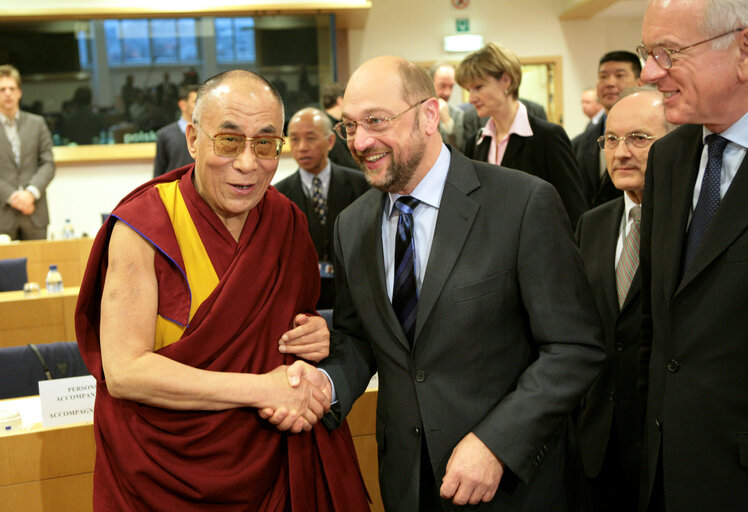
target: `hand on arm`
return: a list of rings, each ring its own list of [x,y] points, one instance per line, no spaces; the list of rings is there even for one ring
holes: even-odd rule
[[[448,461],[440,492],[442,498],[451,500],[456,505],[475,504],[491,501],[495,495],[504,472],[504,465],[498,458],[476,435],[470,432],[455,447]]]
[[[294,328],[284,333],[279,341],[279,351],[282,353],[292,354],[298,357],[317,363],[329,355],[330,339],[330,333],[324,318],[317,316],[309,316],[302,314],[298,314],[294,320]]]
[[[102,298],[100,331],[102,360],[107,387],[112,396],[170,409],[220,410],[238,407],[286,409],[304,418],[303,425],[316,422],[329,404],[322,393],[307,385],[294,388],[290,386],[283,366],[263,375],[209,371],[195,368],[162,356],[153,352],[158,306],[158,288],[154,267],[154,248],[126,224],[119,222],[114,227],[109,246],[109,263]]]

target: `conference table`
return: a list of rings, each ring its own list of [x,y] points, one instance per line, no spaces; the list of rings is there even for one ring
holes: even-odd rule
[[[48,294],[43,287],[39,292],[27,295],[22,291],[0,292],[0,348],[5,347],[24,345],[30,343],[49,343],[59,341],[75,341],[74,313],[80,286],[64,287],[63,293]]]
[[[6,434],[0,433],[0,510],[31,512],[85,512],[92,511],[93,470],[95,457],[95,446],[92,423],[88,422],[59,427],[44,427],[39,423],[28,425],[28,429]],[[379,491],[375,429],[377,389],[370,389],[355,403],[348,420],[362,473],[373,502],[371,510],[375,512],[384,512]],[[18,410],[22,402],[26,408],[32,398],[0,400],[0,409]],[[14,409],[14,403],[19,405]]]

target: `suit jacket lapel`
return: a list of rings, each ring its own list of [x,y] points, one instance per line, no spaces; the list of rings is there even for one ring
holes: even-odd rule
[[[332,219],[338,215],[344,208],[347,203],[350,203],[346,193],[349,189],[345,185],[346,177],[336,169],[336,165],[331,163],[331,175],[327,198],[328,218]]]
[[[451,150],[451,161],[438,213],[434,236],[421,291],[419,298],[414,343],[418,343],[418,336],[429,316],[457,260],[479,210],[479,205],[467,195],[479,187],[480,183],[469,161],[458,152]]]
[[[665,289],[669,297],[673,296],[679,284],[686,228],[691,205],[694,185],[698,174],[698,169],[703,143],[691,144],[690,149],[680,153],[673,166],[670,183],[662,186],[669,187],[671,192],[670,198],[669,221],[662,221],[671,227],[665,230],[663,244],[663,259],[660,267],[663,273]],[[701,128],[698,126],[698,136],[700,141]]]
[[[517,156],[520,154],[525,142],[526,137],[515,134],[511,134],[510,136],[500,165],[504,165],[508,167],[518,168],[521,166],[516,164],[516,167],[510,164],[506,165],[502,162],[517,162]]]
[[[0,153],[6,156],[8,162],[12,165],[15,170],[17,167],[10,142],[5,131],[5,126],[0,122]]]
[[[606,235],[600,237],[600,245],[599,254],[603,255],[601,275],[605,290],[605,296],[612,319],[618,318],[619,310],[617,291],[615,263],[615,256],[624,208],[624,201],[621,197],[614,210],[614,214],[608,218],[608,222],[602,231]]]
[[[745,202],[748,195],[748,158],[744,157],[738,171],[722,201],[690,265],[686,270],[676,293],[680,292],[687,285],[731,244],[748,226],[748,211],[745,207]]]

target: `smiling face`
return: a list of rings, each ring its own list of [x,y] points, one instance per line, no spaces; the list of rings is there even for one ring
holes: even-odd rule
[[[632,133],[651,136],[658,138],[666,134],[662,96],[656,91],[635,93],[623,98],[613,106],[608,115],[605,134],[624,137]],[[654,138],[644,148],[637,148],[620,139],[616,148],[604,150],[608,172],[615,187],[626,192],[636,203],[641,203],[641,197],[643,192],[648,154]]]
[[[327,129],[324,123],[329,123],[327,116],[322,112],[316,109],[309,108],[301,111],[294,115],[288,125],[288,135],[292,156],[301,169],[314,174],[318,174],[327,166],[328,154],[335,142],[335,134]]]
[[[282,116],[281,107],[269,88],[258,80],[240,76],[232,76],[224,79],[221,83],[201,97],[196,109],[198,121],[203,130],[190,123],[187,128],[188,149],[195,160],[195,186],[200,195],[237,239],[250,210],[256,206],[264,195],[277,169],[278,161],[273,159],[258,159],[252,150],[250,141],[246,141],[244,149],[236,158],[217,156],[213,150],[213,142],[207,134],[214,136],[218,133],[234,133],[250,137],[265,135],[282,136]]]
[[[671,56],[672,67],[666,71],[649,56],[642,71],[642,80],[646,83],[654,83],[663,94],[667,121],[677,124],[702,124],[714,132],[721,132],[735,122],[745,111],[745,76],[740,77],[741,53],[736,41],[747,36],[745,31],[724,37],[732,39],[726,49],[714,50],[711,43],[701,44]],[[685,0],[678,2],[652,2],[646,10],[642,30],[642,43],[649,49],[659,45],[669,49],[676,49],[702,41],[714,34],[703,34],[699,28],[699,22],[704,16],[704,0]]]
[[[379,132],[370,131],[359,125],[354,136],[347,141],[352,154],[371,186],[390,192],[409,193],[428,171],[433,162],[427,162],[424,156],[427,152],[427,136],[438,136],[438,100],[434,97],[409,110],[410,104],[403,98],[401,81],[396,58],[379,57],[362,65],[350,79],[344,97],[343,120],[359,121],[370,116],[390,117],[403,113],[390,122],[386,130]]]

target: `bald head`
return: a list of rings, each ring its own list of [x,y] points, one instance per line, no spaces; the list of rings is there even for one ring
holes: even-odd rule
[[[301,169],[316,175],[326,168],[328,161],[327,157],[335,142],[335,136],[332,130],[332,126],[328,116],[320,110],[315,108],[306,108],[294,113],[288,125],[288,137],[292,155]]]
[[[193,122],[198,122],[211,101],[225,96],[238,89],[244,89],[251,94],[259,96],[263,95],[270,96],[278,106],[281,118],[284,118],[283,102],[278,92],[273,85],[260,75],[247,70],[231,70],[214,76],[206,80],[197,90],[197,96],[193,113]]]

